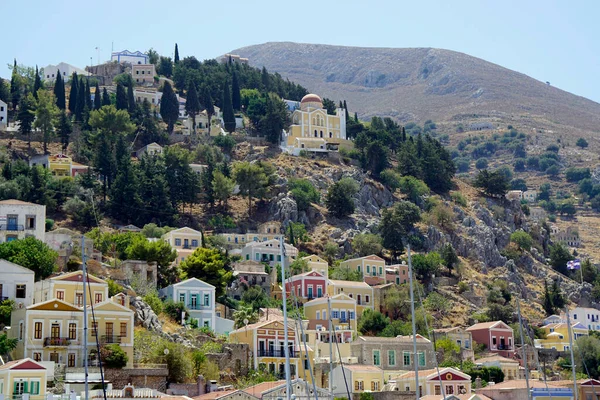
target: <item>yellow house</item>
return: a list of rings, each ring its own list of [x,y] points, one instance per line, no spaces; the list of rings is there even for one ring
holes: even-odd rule
[[[196,248],[202,246],[202,232],[186,227],[178,229],[173,230],[162,236],[162,239],[171,245],[177,252],[178,256],[174,263],[178,265],[182,262],[194,252]]]
[[[312,320],[325,322],[331,320],[336,328],[344,326],[354,332],[356,332],[357,326],[357,311],[356,300],[343,293],[327,297],[322,297],[311,300],[304,304],[304,314],[307,319]],[[330,309],[331,315],[328,314]]]
[[[38,303],[45,302],[51,299],[57,299],[78,307],[83,307],[83,288],[84,282],[82,270],[73,272],[57,276],[41,281],[35,283],[34,303]],[[88,292],[88,305],[91,301],[96,304],[103,302],[108,299],[108,284],[103,280],[88,274],[89,285],[86,289]]]
[[[298,144],[298,139],[321,139],[326,144],[338,144],[342,141],[346,141],[346,113],[344,108],[338,108],[335,115],[329,115],[324,107],[321,98],[315,94],[308,94],[301,99],[300,108],[293,111],[291,119],[292,121],[286,140],[288,146],[294,146]]]
[[[309,255],[301,259],[307,261],[307,266],[309,270],[313,270],[318,272],[326,278],[328,278],[328,272],[329,266],[327,261],[316,255]]]
[[[471,376],[451,367],[439,368],[439,374],[437,369],[421,370],[418,371],[419,383],[419,392],[421,396],[438,395],[442,395],[442,384],[443,386],[443,391],[446,396],[466,394],[471,393]],[[411,371],[400,375],[390,380],[386,389],[404,391],[416,391],[415,371]]]
[[[29,394],[30,399],[44,399],[46,392],[47,372],[45,367],[39,363],[29,358],[12,361],[0,366],[0,393],[5,399],[20,398],[25,394]]]
[[[283,318],[272,314],[270,319],[251,324],[233,331],[229,333],[229,340],[233,343],[244,343],[248,344],[253,357],[253,368],[256,370],[263,368],[280,377],[285,377],[285,336]],[[287,345],[289,349],[290,361],[290,371],[293,378],[304,377],[305,367],[307,370],[309,364],[308,360],[312,359],[312,349],[309,349],[309,354],[306,354],[304,345],[299,342],[298,336],[295,333],[295,326],[296,322],[293,320],[288,320],[288,341]]]
[[[357,271],[361,273],[363,277],[377,277],[385,279],[386,271],[385,260],[378,256],[374,255],[370,255],[368,256],[352,259],[347,260],[340,263],[340,268],[345,268],[353,271]]]
[[[383,391],[384,379],[384,375],[383,370],[375,366],[353,364],[343,364],[333,368],[331,375],[332,383],[334,388],[333,393],[335,397],[347,397],[346,381],[349,389],[352,393],[375,392]]]
[[[504,374],[504,381],[519,379],[519,369],[520,365],[518,361],[497,355],[491,355],[491,356],[482,358],[475,360],[475,365],[480,365],[486,367],[497,367],[501,369]]]
[[[535,342],[536,347],[546,349],[555,349],[559,351],[569,351],[569,338],[568,325],[565,323],[556,323],[550,324],[541,327],[546,333],[546,339],[536,339]],[[582,323],[578,322],[574,324],[573,323],[571,331],[573,335],[573,341],[576,341],[580,337],[589,335],[589,331]]]
[[[327,288],[327,292],[331,297],[342,293],[347,295],[356,301],[356,308],[357,314],[359,317],[366,308],[374,309],[374,292],[373,288],[364,282],[349,281],[333,280],[329,280]]]

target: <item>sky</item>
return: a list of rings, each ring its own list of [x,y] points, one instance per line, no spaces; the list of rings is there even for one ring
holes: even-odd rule
[[[217,1],[197,0],[160,1],[156,0],[86,2],[61,0],[47,1],[36,0],[22,1],[0,0],[4,38],[0,43],[0,77],[10,78],[8,66],[16,58],[19,64],[44,66],[64,62],[80,67],[109,60],[111,51],[130,50],[146,51],[152,47],[162,55],[172,56],[175,42],[179,47],[180,57],[194,56],[200,60],[217,57],[237,48],[266,42],[281,41],[368,47],[435,47],[462,52],[512,69],[572,93],[600,102],[600,25],[597,19],[600,14],[600,1],[514,0],[495,1],[489,0],[429,0],[425,1],[387,0],[304,1],[234,0]]]

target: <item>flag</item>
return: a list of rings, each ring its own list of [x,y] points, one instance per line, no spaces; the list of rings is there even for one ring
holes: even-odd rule
[[[570,270],[577,270],[581,268],[581,263],[579,259],[575,259],[577,260],[574,260],[567,262],[567,269]]]

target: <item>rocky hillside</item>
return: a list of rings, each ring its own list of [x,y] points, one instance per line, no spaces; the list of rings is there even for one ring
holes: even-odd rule
[[[366,48],[280,42],[271,42],[237,49],[231,52],[248,58],[253,66],[262,66],[335,101],[346,98],[351,112],[357,111],[361,117],[367,119],[374,115],[391,116],[403,122],[411,121],[422,122],[428,119],[453,124],[485,121],[500,124],[510,123],[530,128],[551,130],[557,132],[591,138],[600,131],[600,104],[553,87],[522,74],[459,52],[429,48]]]

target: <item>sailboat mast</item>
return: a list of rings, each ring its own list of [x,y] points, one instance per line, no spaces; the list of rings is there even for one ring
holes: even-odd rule
[[[419,400],[420,397],[418,369],[418,356],[417,349],[416,326],[416,321],[414,301],[413,276],[411,255],[410,248],[410,244],[407,243],[408,266],[409,272],[410,292],[410,296],[412,323],[413,345],[414,356],[413,360],[415,372],[415,385],[416,399]]]
[[[329,322],[329,340],[330,362],[330,368],[328,380],[329,384],[329,390],[332,400],[333,398],[333,384],[332,380],[333,362],[333,346],[332,348],[333,340],[333,331],[332,322]],[[327,301],[328,309],[327,314],[331,321],[331,309],[330,298],[328,295]]]
[[[84,357],[84,364],[85,400],[89,398],[88,366],[88,355],[87,351],[88,343],[88,326],[87,303],[87,271],[85,253],[85,237],[86,236],[82,235],[81,245],[82,257],[82,264],[83,286],[83,305],[84,327],[83,343]],[[98,353],[98,357],[100,356]]]
[[[574,400],[578,400],[578,392],[577,385],[576,368],[574,359],[573,342],[573,336],[569,312],[568,308],[565,308],[566,315],[567,319],[567,323],[569,342],[569,346],[571,359],[571,363],[574,388]]]
[[[521,314],[519,298],[517,293],[516,299],[517,303],[517,309],[519,321],[519,327],[521,339],[521,347],[524,365],[525,376],[527,392],[527,399],[531,399],[531,395],[529,383],[529,374],[528,370],[526,352],[524,338],[522,318]]]
[[[284,238],[281,234],[280,241],[281,274],[282,278],[282,296],[283,310],[284,340],[285,368],[286,390],[286,396],[287,400],[291,400],[291,391],[292,387],[291,382],[289,345],[288,336],[287,302],[285,264],[285,257]]]

